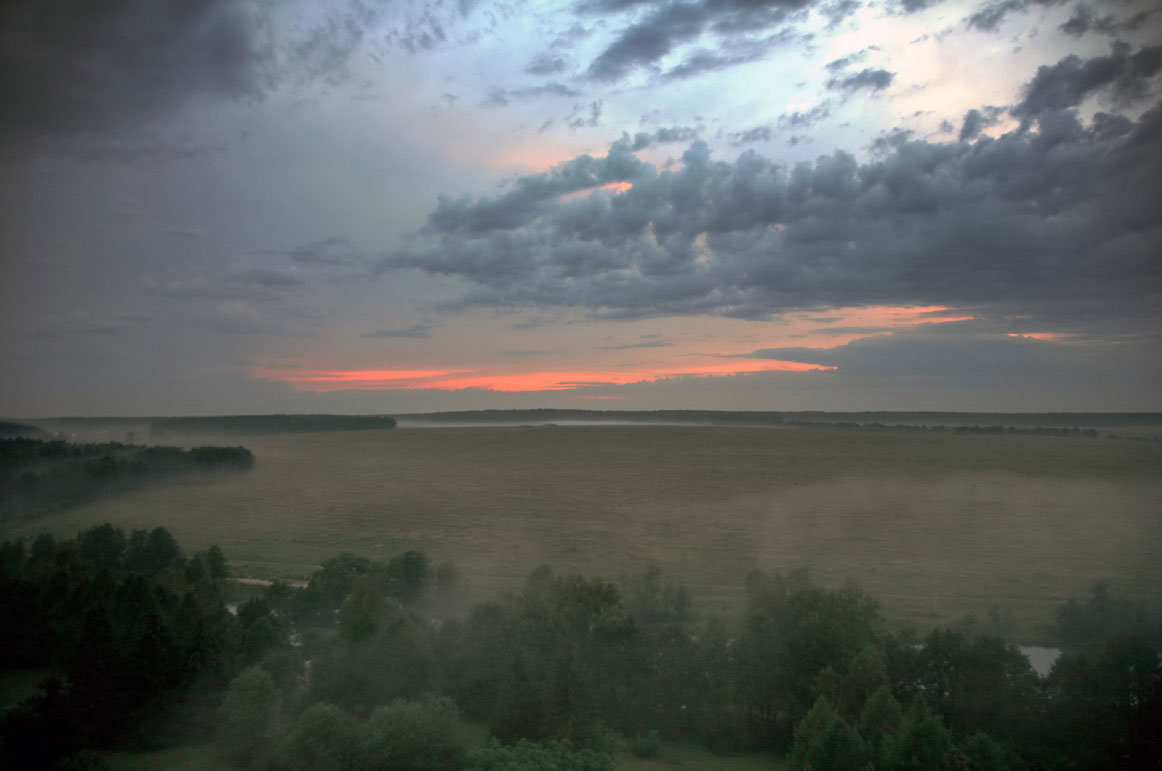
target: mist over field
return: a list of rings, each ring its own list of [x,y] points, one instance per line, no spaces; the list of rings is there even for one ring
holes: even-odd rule
[[[457,564],[470,578],[480,601],[518,587],[538,565],[610,579],[655,565],[690,591],[698,609],[732,616],[742,607],[745,577],[754,568],[776,573],[807,569],[828,586],[853,581],[883,602],[890,617],[928,627],[998,607],[1019,615],[1024,634],[1035,640],[1056,603],[1108,579],[1136,600],[1153,602],[1162,574],[1156,550],[1162,538],[1156,503],[1162,499],[1162,453],[1154,443],[1060,437],[939,435],[821,430],[671,426],[557,426],[527,428],[512,426],[218,437],[199,435],[196,442],[242,441],[257,455],[256,467],[245,475],[181,480],[98,501],[8,530],[31,534],[46,529],[63,536],[106,520],[127,528],[163,525],[195,547],[228,542],[236,573],[254,577],[305,580],[322,560],[345,550],[381,560],[411,548]]]

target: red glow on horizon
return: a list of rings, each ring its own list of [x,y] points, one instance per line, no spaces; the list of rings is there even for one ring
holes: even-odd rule
[[[297,390],[317,392],[336,390],[405,390],[418,389],[451,390],[474,389],[503,392],[567,391],[585,387],[620,385],[656,381],[681,377],[720,377],[767,371],[804,372],[830,370],[836,367],[799,362],[767,360],[726,359],[702,366],[621,371],[616,370],[542,371],[515,373],[490,373],[470,374],[472,370],[453,369],[441,370],[367,370],[317,371],[290,375],[269,370],[255,375],[262,379],[287,383]]]
[[[471,371],[470,370],[442,369],[440,370],[363,370],[311,372],[306,374],[269,378],[281,380],[285,382],[333,382],[337,383],[390,381],[423,379]]]

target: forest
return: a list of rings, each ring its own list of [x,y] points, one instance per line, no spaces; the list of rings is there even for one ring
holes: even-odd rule
[[[226,557],[217,546],[187,556],[165,528],[125,532],[106,523],[65,541],[46,536],[0,544],[0,648],[4,673],[33,670],[45,674],[33,696],[5,709],[0,720],[0,766],[32,769],[102,769],[105,753],[213,741],[225,764],[238,769],[611,769],[615,750],[651,758],[670,740],[695,741],[723,755],[765,748],[780,754],[791,769],[1149,769],[1162,765],[1162,631],[1155,611],[1124,600],[1104,586],[1057,609],[1054,635],[1063,652],[1046,678],[1037,675],[1021,652],[986,621],[918,633],[888,625],[876,601],[853,586],[818,586],[806,574],[748,576],[746,610],[739,619],[695,618],[688,594],[653,567],[617,584],[541,568],[529,575],[521,591],[473,606],[468,579],[450,562],[434,566],[417,550],[380,562],[345,554],[327,560],[300,589],[276,583],[239,604],[231,603]],[[459,728],[466,722],[487,726],[491,744],[469,749]]]
[[[416,425],[569,422],[617,422],[738,426],[791,425],[802,427],[870,427],[899,429],[929,427],[936,430],[951,430],[955,428],[1018,429],[1126,428],[1162,425],[1162,413],[1096,412],[969,412],[867,411],[862,412],[689,410],[492,409],[408,414],[398,415],[400,420]]]
[[[199,446],[188,449],[162,446],[144,446],[117,442],[81,443],[20,437],[0,438],[0,521],[28,519],[104,496],[127,491],[156,480],[194,471],[249,470],[254,464],[254,455],[244,447]]]
[[[186,435],[209,434],[222,435],[299,433],[329,431],[374,430],[395,428],[396,419],[386,416],[365,415],[289,414],[253,415],[149,418],[149,433],[152,438],[161,438],[171,435]]]

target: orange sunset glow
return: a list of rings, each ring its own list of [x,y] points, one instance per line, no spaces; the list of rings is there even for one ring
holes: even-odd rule
[[[1059,333],[1039,333],[1033,332],[1031,333],[1007,333],[1007,337],[1020,338],[1025,338],[1043,341],[1058,341],[1062,339],[1063,335]]]
[[[621,370],[541,371],[512,373],[486,372],[459,369],[437,370],[365,370],[319,371],[290,375],[269,371],[255,372],[256,379],[283,382],[300,391],[433,389],[446,391],[471,389],[504,392],[566,391],[588,386],[624,385],[682,377],[720,377],[768,371],[803,372],[831,370],[836,367],[806,363],[775,360],[747,360],[739,359],[692,367]]]

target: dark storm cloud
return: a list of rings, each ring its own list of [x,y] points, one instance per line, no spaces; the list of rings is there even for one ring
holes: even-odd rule
[[[1152,16],[1156,14],[1158,10],[1141,11],[1129,17],[1120,18],[1112,14],[1098,16],[1089,5],[1083,3],[1076,6],[1071,17],[1059,27],[1065,33],[1075,37],[1080,37],[1090,32],[1113,36],[1138,30],[1146,24]]]
[[[816,0],[703,0],[696,2],[649,3],[619,0],[583,3],[578,10],[584,13],[609,13],[649,6],[649,11],[620,32],[616,39],[590,63],[587,75],[596,80],[609,82],[619,80],[638,68],[652,68],[679,46],[696,40],[706,32],[719,37],[719,44],[715,49],[696,52],[667,74],[671,77],[690,77],[702,72],[718,70],[757,59],[774,47],[795,38],[787,29],[770,36],[757,38],[753,36],[786,24],[792,16],[812,6]],[[850,13],[858,6],[843,5],[838,13]]]
[[[5,106],[0,141],[11,143],[37,142],[44,151],[63,152],[82,138],[91,153],[104,153],[100,160],[175,153],[171,146],[152,137],[140,152],[125,142],[102,145],[94,139],[138,134],[200,99],[241,100],[260,98],[282,84],[336,83],[346,78],[351,55],[366,42],[366,32],[384,19],[391,5],[373,0],[344,0],[320,11],[313,5],[242,3],[231,0],[122,0],[118,2],[91,2],[87,0],[11,0],[0,5],[0,102]],[[432,47],[446,36],[444,29],[464,14],[468,6],[448,0],[431,0],[394,12],[385,42],[414,51]]]
[[[548,173],[519,178],[506,195],[483,198],[443,198],[410,248],[383,256],[382,269],[407,268],[466,279],[473,287],[451,307],[578,307],[600,317],[627,318],[677,314],[718,314],[757,319],[793,309],[882,304],[932,304],[999,309],[1091,324],[1105,316],[1155,328],[1162,294],[1162,227],[1156,202],[1162,199],[1162,106],[1158,104],[1136,119],[1103,114],[1085,126],[1073,111],[1044,111],[1028,129],[972,142],[934,143],[899,135],[883,143],[875,160],[862,164],[842,151],[791,167],[748,150],[731,163],[712,160],[705,144],[692,144],[678,169],[662,172],[635,157],[628,137],[614,144],[605,159],[582,156]],[[633,184],[616,196],[599,190],[585,197],[565,197],[615,182]]]
[[[151,119],[199,95],[239,98],[258,94],[267,86],[269,51],[264,48],[260,32],[267,22],[252,9],[230,0],[194,0],[182,3],[144,2],[93,3],[82,0],[18,0],[5,3],[0,13],[0,97],[5,109],[4,130],[8,138],[46,133],[52,135],[100,132]]]
[[[1150,46],[1131,53],[1130,46],[1124,43],[1115,43],[1111,54],[1084,60],[1073,54],[1050,66],[1041,66],[1033,80],[1026,87],[1023,100],[1011,110],[1014,115],[1026,121],[1046,112],[1075,107],[1092,94],[1103,91],[1111,94],[1117,102],[1127,103],[1143,99],[1151,92],[1154,80],[1162,69],[1162,46]]]
[[[1026,7],[1026,3],[1021,0],[1002,0],[1002,2],[995,2],[986,4],[968,18],[968,26],[987,31],[995,31],[1011,12],[1022,10]]]
[[[641,161],[632,154],[628,141],[622,140],[615,144],[607,156],[599,159],[584,155],[560,165],[549,172],[521,177],[516,180],[507,194],[498,198],[473,200],[469,197],[451,198],[441,196],[436,211],[429,216],[428,231],[434,233],[472,235],[497,231],[514,230],[530,223],[550,210],[559,196],[591,189],[615,182],[629,181],[653,172],[653,167]]]
[[[614,81],[623,77],[636,67],[652,64],[670,53],[676,45],[698,37],[705,27],[707,15],[703,7],[691,4],[677,3],[658,9],[646,20],[628,28],[592,62],[588,70],[590,77],[604,81]]]
[[[1140,11],[1128,17],[1120,17],[1113,14],[1098,15],[1088,3],[1080,3],[1075,6],[1071,17],[1059,27],[1064,33],[1077,37],[1087,34],[1091,31],[1112,36],[1141,29],[1157,11],[1156,9]],[[1035,6],[1061,6],[1068,0],[998,0],[981,5],[967,20],[968,26],[984,31],[997,31],[1010,14],[1024,12]],[[1131,4],[1133,0],[1122,4]]]
[[[880,91],[889,87],[895,77],[893,73],[883,69],[866,68],[859,72],[845,77],[837,77],[828,80],[826,86],[829,90],[842,91],[849,93],[865,89],[876,91]]]
[[[1063,4],[1066,0],[1000,0],[982,5],[982,6],[968,18],[968,26],[984,31],[997,31],[1010,14],[1024,12],[1032,5],[1050,6]]]
[[[976,139],[985,128],[998,124],[1005,110],[998,107],[987,107],[983,109],[970,109],[964,116],[958,136],[960,142]],[[953,130],[949,127],[948,131]]]

